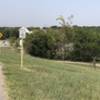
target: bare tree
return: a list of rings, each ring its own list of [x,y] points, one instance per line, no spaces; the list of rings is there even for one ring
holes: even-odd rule
[[[63,16],[59,16],[56,20],[60,22],[58,23],[62,26],[61,30],[62,34],[60,35],[63,35],[63,45],[62,43],[63,50],[62,48],[63,56],[63,60],[65,60],[66,49],[66,45],[68,45],[72,37],[72,18],[75,16],[71,15],[67,18],[67,20],[66,22]]]

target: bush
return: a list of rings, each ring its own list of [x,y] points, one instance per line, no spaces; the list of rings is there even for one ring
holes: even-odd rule
[[[30,35],[28,35],[25,41],[26,41],[25,44],[25,50],[30,54],[36,56],[48,58],[53,59],[61,59],[63,55],[62,51],[63,45],[63,39],[62,35],[60,35],[59,31],[50,29],[46,30],[39,30],[35,32]]]
[[[76,34],[74,38],[74,50],[73,50],[71,58],[74,60],[83,61],[92,61],[94,57],[95,57],[99,56],[100,52],[100,45],[99,47],[100,39],[99,41],[100,37],[100,34],[83,30],[79,30],[75,32],[77,33]]]

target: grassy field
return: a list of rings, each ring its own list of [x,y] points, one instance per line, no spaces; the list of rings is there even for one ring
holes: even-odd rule
[[[20,57],[19,52],[14,51],[16,50],[7,49],[4,49],[0,50],[0,62],[4,63],[3,70],[6,77],[6,82],[8,87],[8,91],[10,99],[11,100],[100,100],[100,69],[96,69],[90,68],[92,67],[88,65],[74,64],[70,64],[63,62],[56,61],[43,59],[32,57],[28,55],[24,55],[24,67],[22,70],[20,67]]]

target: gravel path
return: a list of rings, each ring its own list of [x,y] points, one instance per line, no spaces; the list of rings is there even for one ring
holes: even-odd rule
[[[0,100],[8,100],[8,98],[7,94],[5,90],[6,90],[5,87],[4,80],[4,76],[2,70],[2,66],[0,64]]]

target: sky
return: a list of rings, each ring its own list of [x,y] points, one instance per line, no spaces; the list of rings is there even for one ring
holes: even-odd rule
[[[0,26],[29,26],[38,27],[48,26],[59,25],[58,21],[55,19],[62,15],[65,19],[67,21],[68,16],[72,15],[70,14],[74,15],[74,18],[72,19],[73,25],[90,26],[100,26],[100,0],[0,0]]]

